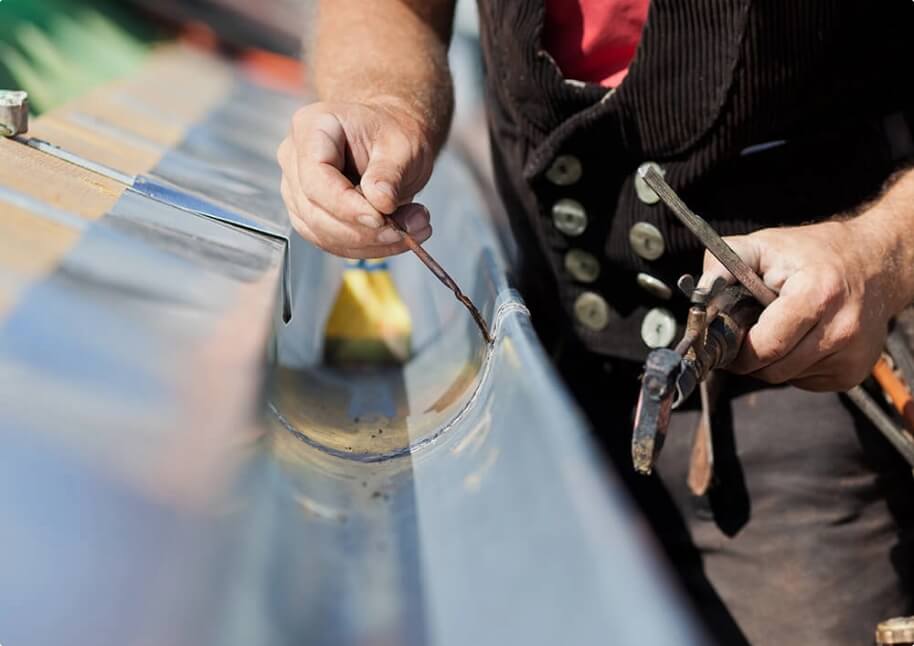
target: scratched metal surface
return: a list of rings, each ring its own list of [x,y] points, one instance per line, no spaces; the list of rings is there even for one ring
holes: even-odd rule
[[[428,246],[479,304],[497,331],[496,344],[486,349],[465,312],[413,257],[398,257],[391,268],[414,318],[416,355],[401,370],[336,370],[321,362],[321,332],[341,275],[341,264],[296,240],[293,245],[294,317],[290,326],[278,324],[276,301],[283,245],[127,192],[108,215],[89,226],[57,272],[29,289],[0,327],[0,644],[198,644],[433,645],[700,643],[698,635],[654,558],[647,534],[591,451],[585,429],[537,344],[522,304],[505,281],[503,263],[472,178],[455,158],[446,154],[423,196],[435,216],[436,236]],[[282,224],[272,186],[277,172],[264,153],[282,133],[255,123],[247,109],[216,110],[154,173],[204,196],[212,193],[249,214]],[[276,105],[268,93],[245,85],[248,105]],[[223,194],[226,175],[244,186]],[[256,146],[238,133],[259,132]],[[195,173],[182,174],[191,158]]]
[[[196,193],[215,203],[252,214],[278,229],[288,230],[288,221],[279,190],[281,176],[276,160],[275,148],[288,129],[290,116],[301,103],[295,97],[256,86],[239,75],[227,100],[210,114],[204,123],[191,128],[183,142],[165,155],[150,175]]]

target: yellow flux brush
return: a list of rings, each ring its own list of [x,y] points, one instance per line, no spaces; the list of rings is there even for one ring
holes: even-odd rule
[[[411,346],[412,322],[408,311],[395,286],[385,260],[360,260],[349,262],[343,274],[342,285],[325,327],[325,360],[331,363],[402,363],[409,358]]]

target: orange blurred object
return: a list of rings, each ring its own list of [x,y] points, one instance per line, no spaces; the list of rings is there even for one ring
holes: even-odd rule
[[[220,44],[219,38],[215,31],[208,25],[203,22],[196,21],[182,24],[179,38],[182,42],[196,46],[207,51],[217,51]]]
[[[895,372],[886,357],[882,356],[874,367],[872,372],[873,376],[903,419],[908,431],[914,432],[914,399],[909,388]]]
[[[281,91],[299,92],[304,88],[305,68],[302,62],[293,58],[258,49],[247,49],[240,54],[239,61],[242,69],[258,83],[269,88]]]

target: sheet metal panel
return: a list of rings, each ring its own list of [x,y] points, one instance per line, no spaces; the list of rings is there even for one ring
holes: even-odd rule
[[[317,335],[300,333],[323,319],[299,313],[298,323],[279,331],[278,373],[270,399],[275,418],[274,440],[283,479],[279,502],[283,526],[275,554],[282,573],[277,594],[289,617],[277,622],[296,633],[308,630],[313,644],[482,644],[701,643],[665,573],[661,572],[642,521],[635,515],[596,456],[583,421],[556,378],[533,333],[525,307],[508,283],[492,230],[481,215],[482,199],[466,169],[446,154],[420,200],[429,205],[437,232],[427,246],[482,307],[497,331],[496,345],[487,349],[464,309],[409,255],[392,260],[392,269],[415,318],[417,355],[401,370],[369,373],[322,366],[318,348],[300,349]],[[318,286],[325,272],[333,281],[333,263],[302,249],[292,260],[309,263],[309,273],[295,272],[296,279]],[[296,549],[300,536],[309,536],[308,549]],[[300,309],[315,301],[298,292]],[[319,595],[300,582],[315,579]],[[309,601],[294,612],[296,598]]]
[[[26,292],[0,330],[0,505],[6,531],[0,561],[0,643],[184,644],[453,645],[589,643],[700,643],[700,638],[652,553],[651,541],[592,451],[585,427],[537,344],[522,303],[506,283],[504,266],[472,177],[456,159],[446,154],[422,197],[435,217],[436,234],[429,247],[479,304],[498,331],[494,347],[485,347],[467,314],[412,256],[396,258],[392,270],[414,317],[416,354],[402,369],[351,370],[322,364],[321,332],[342,272],[340,263],[298,241],[293,252],[296,314],[290,327],[278,323],[276,299],[283,244],[127,192],[109,214],[88,228],[58,271]],[[194,158],[199,173],[185,176],[167,155],[155,172],[268,220],[283,221],[270,187],[278,171],[238,133],[248,124],[277,144],[281,132],[268,133],[236,105],[200,124],[176,154]],[[223,191],[227,171],[255,190],[243,195]],[[251,105],[270,105],[274,97],[247,86],[244,93]]]

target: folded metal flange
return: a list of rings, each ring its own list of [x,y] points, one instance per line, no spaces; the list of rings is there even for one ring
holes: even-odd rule
[[[57,158],[115,181],[148,198],[183,211],[278,241],[284,245],[280,285],[283,322],[287,324],[291,322],[293,308],[292,303],[291,270],[291,246],[288,234],[278,229],[257,222],[251,218],[214,203],[204,198],[157,179],[141,176],[128,175],[110,167],[90,160],[43,140],[10,134],[18,142]]]

